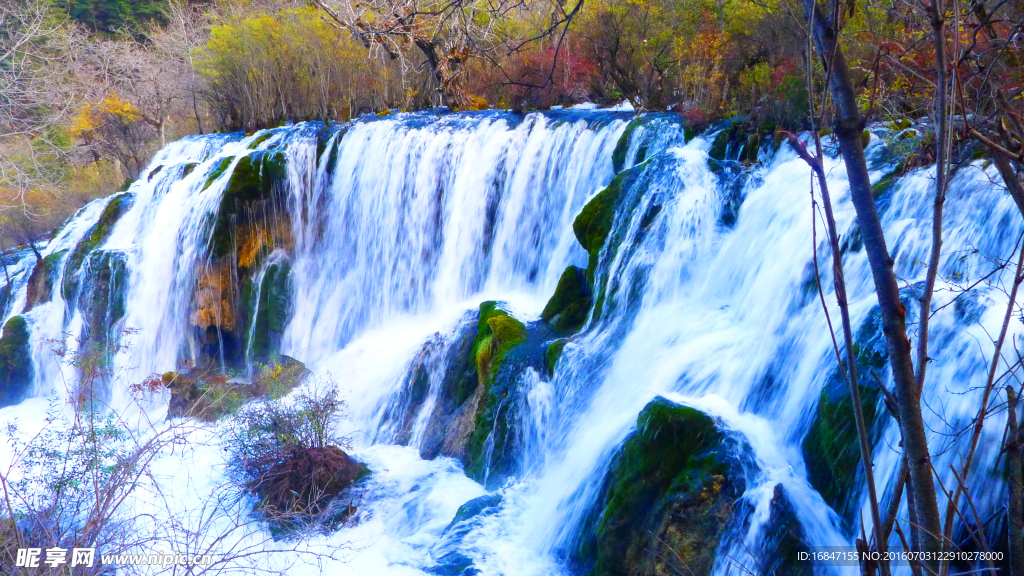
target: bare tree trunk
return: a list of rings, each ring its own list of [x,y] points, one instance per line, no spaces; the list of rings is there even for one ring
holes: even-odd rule
[[[1008,416],[1006,449],[1007,453],[1008,481],[1009,498],[1008,503],[1008,531],[1010,576],[1024,576],[1024,505],[1022,505],[1022,465],[1021,442],[1016,412],[1018,402],[1018,398],[1012,386],[1006,386],[1007,399],[1007,406]]]
[[[944,37],[945,28],[944,9],[940,0],[933,0],[928,7],[931,23],[936,59],[936,84],[937,88],[935,116],[935,123],[937,128],[936,149],[936,184],[933,211],[932,234],[932,244],[924,291],[920,298],[921,308],[919,324],[919,333],[916,382],[919,391],[923,389],[928,361],[928,331],[931,312],[931,304],[941,256],[942,234],[942,217],[948,183],[949,169],[947,142],[949,136],[948,97],[946,72],[947,64]]]
[[[844,373],[849,387],[862,460],[869,497],[869,502],[877,550],[883,558],[887,548],[887,538],[890,530],[884,529],[880,516],[870,443],[863,411],[862,401],[859,392],[859,380],[849,308],[842,262],[842,254],[825,172],[821,162],[823,155],[820,138],[815,130],[815,138],[817,157],[812,159],[795,137],[790,136],[790,145],[811,167],[818,179],[825,211],[829,239],[833,262],[833,280],[835,293],[840,310],[847,360],[847,369]],[[882,560],[879,565],[882,576],[888,576],[890,572],[889,563]],[[862,567],[867,570],[868,564],[864,563]],[[839,370],[843,371],[841,361]]]
[[[835,132],[847,170],[853,204],[872,272],[882,318],[883,331],[886,337],[911,480],[910,484],[921,525],[921,551],[936,553],[940,550],[941,525],[926,432],[912,358],[911,346],[906,334],[906,311],[900,299],[898,283],[893,270],[894,263],[887,250],[884,234],[873,196],[862,141],[862,134],[865,124],[861,116],[846,62],[837,41],[837,31],[816,0],[804,0],[805,17],[812,25],[812,32],[819,55],[830,78],[829,88],[836,107]]]

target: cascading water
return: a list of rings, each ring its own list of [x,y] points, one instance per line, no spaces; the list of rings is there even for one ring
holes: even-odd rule
[[[132,328],[132,346],[113,358],[129,382],[206,360],[229,372],[252,368],[266,346],[306,363],[317,375],[332,375],[348,404],[356,456],[371,466],[367,521],[310,543],[313,548],[352,542],[358,552],[348,559],[360,574],[403,574],[469,565],[485,574],[529,575],[572,573],[573,555],[620,446],[655,395],[710,413],[749,451],[744,460],[745,489],[716,554],[714,574],[765,565],[761,548],[781,485],[809,546],[850,545],[849,517],[868,517],[865,487],[857,481],[846,513],[814,488],[802,447],[837,364],[814,274],[815,253],[832,322],[838,322],[823,224],[812,216],[810,169],[791,152],[765,146],[753,167],[707,159],[715,133],[693,138],[675,121],[657,116],[632,125],[630,113],[566,111],[539,114],[402,114],[329,129],[305,123],[258,134],[191,137],[162,150],[125,197],[133,199],[112,227],[100,226],[113,200],[98,200],[81,211],[40,252],[58,259],[53,286],[91,282],[81,271],[100,264],[98,257],[67,265],[80,243],[91,238],[90,254],[121,254],[124,288],[102,292],[108,303],[100,316],[58,287],[50,300],[25,310],[35,257],[27,251],[10,268],[14,286],[4,320],[24,315],[32,334],[33,397],[60,390],[61,375],[47,354],[54,339],[73,346],[98,329]],[[962,285],[980,278],[1013,252],[1024,227],[991,170],[978,161],[960,171],[950,186],[940,285],[936,295],[925,417],[932,431],[973,419],[1006,302],[1012,272],[998,271],[974,291],[961,296]],[[446,397],[448,386],[463,370],[482,301],[499,299],[513,316],[531,323],[525,341],[554,341],[560,337],[538,317],[567,267],[591,265],[597,305],[551,366],[521,365],[500,384],[513,391],[496,403],[494,419],[509,422],[511,442],[499,437],[497,423],[481,440],[480,485],[466,477],[434,425],[439,414],[457,423],[468,396]],[[879,202],[900,282],[909,290],[923,278],[930,243],[931,171],[925,167],[897,180]],[[826,167],[844,249],[844,268],[854,326],[871,326],[875,296],[840,160],[827,158]],[[572,224],[585,205],[610,182],[621,199],[603,247],[590,253],[579,246]],[[232,203],[234,174],[248,169],[266,178],[283,152],[287,169],[267,192],[271,200],[245,212]],[[880,488],[896,483],[899,431],[883,418],[876,429],[875,466]],[[974,481],[981,483],[998,456],[1003,416],[995,414],[982,439]],[[932,435],[937,467],[947,488],[955,481],[947,471],[964,450],[964,439]],[[215,484],[216,474],[188,480],[173,456],[163,463],[169,483],[198,486],[182,496],[182,509]],[[880,129],[869,148],[876,181],[891,167]],[[979,508],[996,510],[1002,488],[974,496]],[[212,444],[188,457],[210,465],[223,460]],[[451,521],[460,505],[484,494],[473,514]],[[108,401],[125,406],[127,391],[114,387]],[[165,392],[150,399],[155,414],[167,408]],[[891,387],[887,369],[864,375]],[[815,573],[852,572],[857,568],[817,567]],[[238,258],[218,265],[225,246]]]

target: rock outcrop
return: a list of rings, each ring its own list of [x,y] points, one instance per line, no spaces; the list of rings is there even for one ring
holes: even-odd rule
[[[34,371],[31,355],[30,334],[27,322],[22,316],[14,316],[7,321],[0,333],[0,407],[13,405],[18,403],[27,396],[32,387]]]
[[[695,409],[657,398],[642,411],[637,420],[637,428],[618,450],[604,480],[600,494],[573,558],[581,571],[593,576],[637,576],[655,574],[689,574],[703,576],[710,574],[719,542],[728,525],[737,501],[745,486],[736,443],[718,428],[711,417]]]

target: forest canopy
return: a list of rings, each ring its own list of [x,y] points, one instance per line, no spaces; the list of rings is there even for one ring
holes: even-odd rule
[[[605,105],[626,101],[638,110],[674,111],[694,126],[737,114],[791,130],[808,127],[810,98],[826,99],[824,66],[810,54],[803,4],[791,0],[429,0],[369,0],[11,0],[0,5],[0,210],[6,243],[53,227],[89,198],[110,193],[137,176],[154,152],[172,138],[218,130],[257,130],[293,120],[343,121],[370,112],[440,106],[456,110],[499,108],[521,111],[590,102]],[[868,121],[899,122],[933,115],[937,65],[954,74],[958,114],[982,118],[977,126],[961,126],[956,138],[984,137],[1013,155],[1020,142],[1001,133],[1004,115],[1010,128],[1021,119],[1024,74],[1023,8],[1018,3],[995,0],[946,5],[941,15],[946,58],[939,64],[930,40],[935,34],[927,2],[847,2],[836,14],[857,100]]]

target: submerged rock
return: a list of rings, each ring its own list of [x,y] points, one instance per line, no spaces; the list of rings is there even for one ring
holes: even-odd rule
[[[738,447],[717,426],[711,417],[695,409],[658,398],[646,406],[637,419],[637,430],[629,436],[616,454],[603,481],[603,487],[573,558],[584,572],[592,576],[668,574],[688,574],[703,576],[710,574],[719,542],[732,516],[736,501],[746,488],[737,455]]]
[[[0,407],[13,405],[18,403],[28,395],[33,382],[33,365],[31,355],[30,334],[26,320],[21,316],[14,316],[7,321],[0,333]]]
[[[813,564],[799,561],[799,553],[809,551],[806,536],[795,514],[793,505],[783,484],[776,484],[772,498],[768,522],[764,529],[759,573],[768,575],[803,576],[813,576]]]

